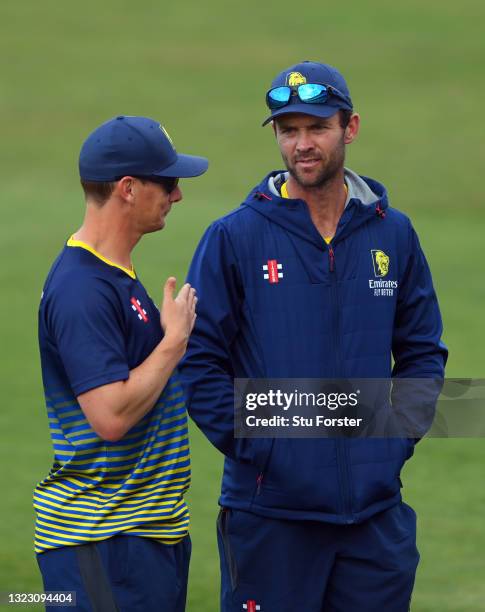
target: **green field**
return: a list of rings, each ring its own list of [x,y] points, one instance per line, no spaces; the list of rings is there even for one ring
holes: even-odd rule
[[[0,590],[40,591],[41,585],[32,549],[33,524],[32,489],[49,469],[50,453],[36,342],[36,314],[43,281],[53,258],[82,220],[83,204],[77,176],[77,156],[82,140],[99,122],[119,114],[141,114],[161,119],[181,151],[209,156],[212,166],[203,178],[183,182],[184,201],[173,209],[164,232],[146,237],[135,252],[135,267],[156,302],[160,298],[162,282],[172,273],[182,281],[198,238],[210,221],[238,205],[253,185],[269,170],[282,167],[270,128],[259,127],[265,116],[264,94],[275,73],[302,59],[322,60],[337,65],[347,77],[356,107],[362,114],[362,134],[349,151],[348,166],[387,184],[392,204],[412,216],[431,266],[445,322],[445,340],[450,349],[448,377],[484,377],[485,304],[484,214],[481,182],[485,161],[480,115],[485,97],[483,28],[485,4],[479,0],[390,3],[385,1],[331,3],[255,2],[164,3],[147,0],[137,10],[130,1],[41,2],[3,0],[0,6],[1,218],[1,367],[2,391],[0,464],[4,468],[3,501],[0,507]],[[485,611],[485,445],[482,439],[423,440],[403,474],[405,499],[418,510],[420,562],[412,609],[417,612]],[[193,551],[188,612],[215,612],[218,608],[218,563],[214,530],[221,459],[193,427],[193,483],[191,495]]]

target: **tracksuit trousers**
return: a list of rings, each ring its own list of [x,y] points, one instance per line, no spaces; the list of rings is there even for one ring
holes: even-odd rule
[[[360,524],[338,525],[320,522],[272,519],[251,513],[229,508],[221,508],[218,520],[218,540],[221,563],[221,611],[226,612],[406,612],[410,609],[410,602],[419,556],[416,546],[416,516],[412,508],[401,502]]]
[[[63,606],[49,607],[46,609],[91,612],[184,612],[185,607],[191,546],[189,535],[176,545],[165,545],[149,538],[125,535],[118,535],[102,541],[78,546],[66,546],[38,554],[37,559],[42,574],[45,591],[73,591],[76,595],[76,605],[72,607]]]

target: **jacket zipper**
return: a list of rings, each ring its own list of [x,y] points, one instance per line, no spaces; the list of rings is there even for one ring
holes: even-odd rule
[[[264,475],[263,472],[260,472],[257,477],[256,482],[257,484],[256,495],[259,495],[261,491],[261,487]]]
[[[254,497],[260,495],[263,481],[265,474],[267,470],[273,450],[275,439],[273,438],[270,443],[270,446],[266,457],[265,458],[264,462],[261,467],[256,479],[256,488],[255,493],[253,496],[252,502],[254,502]]]
[[[328,248],[329,258],[329,269],[333,274],[335,267],[335,257],[333,249],[333,247],[329,244]]]
[[[335,367],[334,374],[339,375],[339,367],[342,361],[341,356],[341,347],[339,331],[339,316],[338,293],[337,280],[335,270],[335,255],[333,247],[330,243],[328,246],[329,266],[332,294],[331,304],[332,310],[332,323]],[[346,523],[350,524],[354,522],[351,510],[350,476],[349,469],[348,445],[346,438],[339,438],[335,440],[339,473],[342,489],[343,510]]]

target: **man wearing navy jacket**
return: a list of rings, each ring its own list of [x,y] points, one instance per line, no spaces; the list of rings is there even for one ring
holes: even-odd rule
[[[199,292],[198,318],[181,371],[188,391],[189,413],[208,438],[225,456],[218,530],[222,577],[221,606],[223,611],[283,612],[287,611],[400,612],[408,609],[418,560],[415,512],[401,500],[399,475],[404,462],[413,454],[414,440],[405,438],[357,439],[234,439],[234,378],[443,378],[447,351],[441,341],[442,323],[429,269],[412,225],[405,215],[389,206],[385,188],[376,181],[359,175],[344,167],[345,147],[356,138],[361,117],[355,113],[344,77],[333,66],[307,61],[286,69],[275,78],[265,100],[271,112],[264,124],[271,122],[287,170],[269,173],[238,208],[212,224],[201,239],[187,279]]]

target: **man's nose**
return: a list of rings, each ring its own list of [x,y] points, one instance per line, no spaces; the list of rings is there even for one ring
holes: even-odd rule
[[[298,151],[305,151],[314,148],[313,141],[311,135],[303,131],[298,134],[296,147]]]
[[[176,203],[181,201],[183,197],[182,192],[179,185],[177,185],[175,189],[171,192],[169,197],[170,199],[170,203]]]

